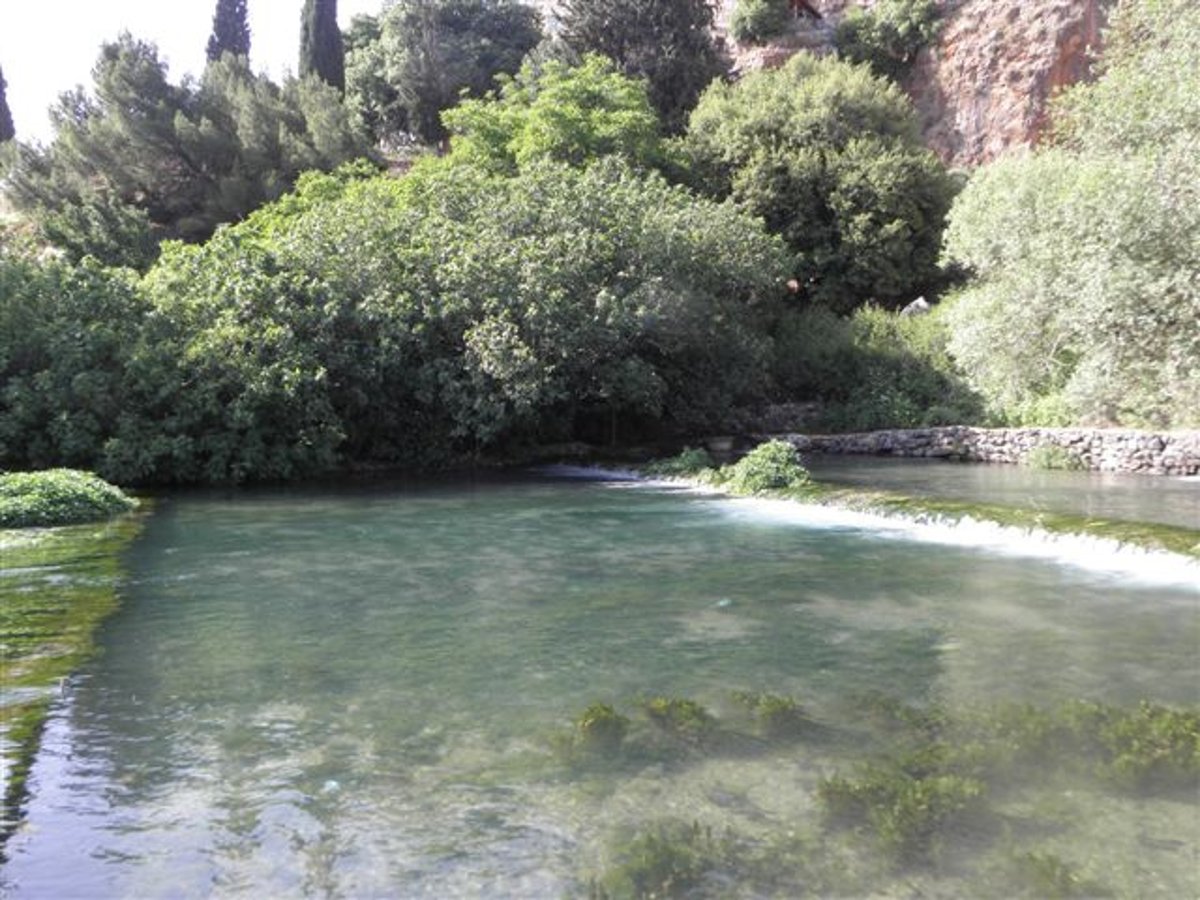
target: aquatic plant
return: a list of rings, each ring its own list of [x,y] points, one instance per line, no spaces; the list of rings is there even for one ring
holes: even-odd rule
[[[810,721],[798,703],[791,697],[767,693],[735,692],[734,700],[746,708],[750,713],[756,726],[764,736],[774,738],[796,736]]]
[[[1006,878],[1006,887],[1022,891],[1021,895],[1046,900],[1065,900],[1069,898],[1095,898],[1113,896],[1104,885],[1082,876],[1077,869],[1053,853],[1033,851],[1018,856],[1013,860]]]
[[[716,867],[725,853],[722,841],[714,838],[711,827],[703,828],[699,822],[686,823],[670,820],[614,843],[608,854],[618,861],[590,884],[589,897],[595,900],[617,900],[621,898],[663,898],[692,896],[707,874]]]
[[[981,811],[986,788],[980,780],[954,775],[932,775],[916,778],[899,768],[866,766],[852,779],[836,776],[822,780],[818,787],[818,796],[832,827],[870,826],[885,852],[903,866],[927,863],[935,852],[939,837],[955,829],[967,815]]]
[[[1102,772],[1121,785],[1143,789],[1164,789],[1181,788],[1193,791],[1200,787],[1200,710],[1176,710],[1143,701],[1135,711],[1113,716],[1102,724],[1099,737],[1109,756]]]
[[[715,462],[707,450],[700,448],[685,447],[677,456],[653,461],[644,465],[641,470],[646,474],[652,476],[678,477],[691,476],[715,467]]]
[[[715,725],[715,720],[711,713],[697,702],[688,699],[660,696],[643,699],[641,706],[651,721],[664,731],[675,737],[691,742],[696,742],[711,734]]]
[[[755,494],[767,491],[791,489],[803,487],[810,482],[809,472],[802,464],[797,449],[791,444],[782,440],[771,440],[757,446],[736,463],[722,468],[719,474],[720,483],[729,490],[741,494]]]
[[[70,469],[51,469],[37,472],[17,472],[0,474],[0,528],[53,526],[97,521],[133,509],[137,503],[118,488],[91,473]]]
[[[619,750],[629,728],[630,720],[616,711],[611,705],[602,703],[593,703],[575,720],[574,745],[585,751],[602,754],[612,754]]]
[[[122,571],[119,557],[140,530],[140,515],[101,526],[76,526],[45,531],[9,531],[0,544],[5,568],[32,573],[5,591],[0,613],[0,680],[5,688],[27,697],[0,706],[0,751],[9,772],[0,799],[0,849],[18,821],[26,794],[26,779],[35,754],[52,697],[65,683],[64,679],[93,652],[93,635],[100,622],[116,608]]]

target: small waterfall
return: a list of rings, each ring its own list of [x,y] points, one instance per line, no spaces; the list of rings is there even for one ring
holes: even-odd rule
[[[967,517],[959,519],[939,516],[871,513],[793,501],[752,498],[730,498],[725,501],[727,513],[735,517],[788,524],[817,529],[840,529],[866,532],[881,539],[972,548],[1000,555],[1044,560],[1131,580],[1140,585],[1191,589],[1200,594],[1200,561],[1180,554],[1143,548],[1110,539],[1080,534],[1065,534],[1005,525]]]

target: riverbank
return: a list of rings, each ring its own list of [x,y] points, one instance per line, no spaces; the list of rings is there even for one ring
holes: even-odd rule
[[[822,435],[794,433],[756,436],[760,441],[775,438],[786,440],[802,452],[953,459],[970,462],[1037,464],[1039,456],[1058,467],[1099,471],[1181,476],[1200,476],[1200,431],[1155,432],[1120,429],[1057,428],[977,428],[966,425]]]

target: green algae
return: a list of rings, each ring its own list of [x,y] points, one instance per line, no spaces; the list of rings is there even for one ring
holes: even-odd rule
[[[143,516],[131,515],[102,524],[0,530],[0,549],[4,560],[0,572],[0,767],[6,778],[0,805],[0,848],[17,823],[26,795],[26,781],[52,700],[65,689],[66,678],[95,651],[94,634],[99,623],[117,608],[123,572],[120,556],[140,531]]]

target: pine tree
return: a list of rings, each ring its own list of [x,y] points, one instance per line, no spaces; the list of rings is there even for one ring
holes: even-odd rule
[[[213,29],[207,45],[207,57],[210,62],[218,61],[224,53],[248,57],[250,48],[250,33],[247,21],[247,0],[218,0],[213,18]]]
[[[302,16],[302,21],[299,72],[302,77],[312,73],[341,92],[345,86],[343,41],[337,22],[337,0],[305,0]]]
[[[0,143],[4,143],[13,139],[15,135],[15,130],[11,114],[6,97],[6,83],[4,79],[2,69],[0,69]]]

